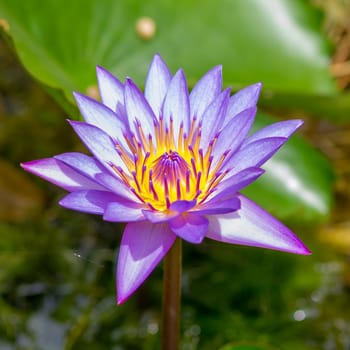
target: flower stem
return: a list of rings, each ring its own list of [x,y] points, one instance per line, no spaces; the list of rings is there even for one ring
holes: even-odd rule
[[[163,322],[162,345],[162,350],[178,350],[180,337],[179,331],[180,329],[180,316],[181,294],[181,284],[182,262],[182,243],[181,239],[177,238],[174,244],[168,253],[165,258],[163,288]]]

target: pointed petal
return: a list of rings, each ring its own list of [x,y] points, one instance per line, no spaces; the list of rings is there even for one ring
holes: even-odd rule
[[[122,83],[113,75],[109,72],[103,68],[97,65],[96,70],[97,76],[99,89],[101,97],[103,104],[112,110],[116,112],[116,107],[118,103],[124,104],[124,88]]]
[[[241,148],[241,149],[224,163],[223,169],[231,169],[227,174],[227,178],[236,173],[237,173],[246,168],[255,167],[259,167],[269,159],[287,140],[287,138],[274,137],[272,138],[267,138],[250,143]]]
[[[134,202],[132,202],[123,200],[123,201],[109,203],[104,213],[103,218],[105,221],[116,222],[129,222],[144,221],[145,219],[142,210],[145,206]]]
[[[215,167],[221,156],[225,153],[229,154],[233,154],[237,149],[243,142],[247,135],[254,121],[256,112],[256,107],[252,107],[241,112],[234,118],[221,130],[216,143],[214,147],[212,152],[213,158],[212,166]]]
[[[247,186],[254,181],[263,174],[266,170],[256,167],[252,167],[243,170],[239,172],[228,178],[226,178],[217,185],[212,193],[207,199],[213,199],[217,197],[224,198],[231,196],[235,194]]]
[[[157,223],[169,221],[171,219],[176,217],[180,215],[178,212],[173,211],[169,211],[163,212],[151,210],[143,210],[142,212],[147,220],[153,223]]]
[[[139,199],[132,193],[130,189],[126,187],[124,182],[119,179],[115,173],[115,177],[109,173],[103,165],[94,158],[82,153],[74,152],[68,152],[53,157],[64,163],[81,174],[91,179],[102,186],[106,189],[115,194],[129,200],[139,203]],[[110,165],[105,165],[109,168],[110,168]]]
[[[171,232],[167,223],[158,224],[154,224],[147,222],[139,222],[137,223],[131,223],[127,225],[123,235],[119,252],[117,268],[117,284],[118,304],[124,303],[129,296],[135,292],[150,274],[166,254],[173,244],[177,236]]]
[[[97,101],[79,93],[74,92],[74,96],[78,105],[80,111],[84,118],[87,123],[95,126],[102,130],[107,134],[122,143],[124,147],[128,145],[125,144],[123,135],[124,135],[126,131],[125,125],[123,123],[112,110]]]
[[[173,219],[169,223],[170,229],[178,236],[183,239],[191,243],[197,244],[201,243],[204,238],[207,231],[208,225],[208,219],[202,216],[192,214],[188,213],[185,213]]]
[[[209,217],[209,225],[207,237],[216,240],[228,243],[252,246],[284,251],[299,254],[310,254],[310,252],[294,233],[266,211],[250,200],[242,195],[240,195],[241,209],[237,212],[220,216],[213,216]]]
[[[96,179],[100,184],[106,188],[111,192],[114,193],[119,196],[133,202],[140,203],[140,201],[138,197],[133,193],[132,189],[128,188],[122,180],[117,177],[114,176],[107,173],[96,174]]]
[[[264,138],[277,137],[284,137],[288,138],[303,124],[303,120],[288,120],[284,121],[278,122],[267,126],[261,129],[245,140],[244,145]]]
[[[183,70],[180,69],[174,76],[171,81],[169,85],[168,90],[164,102],[163,110],[163,114],[164,120],[168,128],[170,128],[170,121],[172,120],[173,124],[174,136],[175,143],[177,143],[180,127],[182,124],[184,132],[188,135],[190,118],[189,113],[190,113],[189,100],[188,90],[187,83]]]
[[[82,191],[77,191],[70,193],[60,200],[59,204],[64,207],[70,209],[82,212],[94,214],[98,214],[102,215],[109,203],[116,201],[120,201],[120,198],[109,192],[93,190],[84,190]]]
[[[96,182],[96,175],[102,173],[106,171],[105,167],[101,164],[94,158],[82,153],[74,152],[68,152],[54,156],[54,158],[62,162],[83,175],[88,177]]]
[[[145,96],[147,100],[152,108],[155,115],[158,120],[159,118],[163,103],[169,84],[171,80],[171,74],[167,66],[159,54],[156,54],[153,59],[148,72],[145,85]]]
[[[172,203],[171,204],[169,209],[177,212],[182,213],[188,211],[193,208],[196,204],[196,200],[189,201],[187,200],[179,200]]]
[[[195,117],[200,121],[204,112],[212,101],[220,94],[222,87],[222,66],[216,66],[206,73],[197,83],[192,90],[190,96],[190,112],[191,118]]]
[[[205,111],[202,118],[201,122],[201,132],[200,149],[206,150],[210,142],[223,125],[221,124],[223,123],[227,108],[230,93],[230,89],[225,89],[222,93],[218,95]]]
[[[224,125],[228,123],[234,116],[246,109],[251,108],[256,106],[260,93],[262,85],[261,83],[258,83],[244,88],[239,91],[230,98],[229,105],[227,111],[226,117],[224,123]]]
[[[154,130],[154,126],[155,116],[152,109],[148,103],[140,89],[136,85],[129,77],[125,84],[125,106],[129,123],[130,130],[136,135],[138,134],[138,126],[140,125],[145,136],[152,135],[153,137]]]
[[[87,147],[98,160],[109,169],[107,165],[112,164],[118,167],[121,167],[125,172],[127,169],[123,161],[122,161],[115,148],[115,145],[110,137],[105,132],[98,128],[92,125],[83,122],[69,121],[75,131]],[[114,173],[111,168],[110,172]]]
[[[94,189],[103,190],[104,188],[95,182],[66,165],[62,162],[56,159],[52,158],[47,158],[45,159],[41,159],[20,164],[23,169],[36,175],[70,192],[73,191],[83,189]]]
[[[240,200],[236,197],[232,197],[227,199],[222,199],[216,198],[198,207],[198,209],[191,211],[191,214],[202,215],[213,215],[230,213],[231,212],[236,211],[241,208],[240,207]]]

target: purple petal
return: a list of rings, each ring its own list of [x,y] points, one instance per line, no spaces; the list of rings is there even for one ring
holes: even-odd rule
[[[139,124],[144,134],[148,139],[148,135],[154,135],[154,120],[156,119],[152,109],[148,103],[140,89],[134,83],[129,77],[125,84],[125,106],[128,118],[130,130],[135,134],[139,134],[138,128]]]
[[[224,125],[228,123],[234,116],[246,109],[251,108],[256,106],[259,96],[262,85],[261,83],[258,83],[244,88],[239,91],[230,98],[229,105],[227,111],[226,118],[224,122]]]
[[[68,152],[54,156],[54,158],[64,163],[81,174],[88,177],[96,182],[96,175],[102,173],[106,171],[105,167],[93,158],[85,154],[76,152]]]
[[[124,88],[122,83],[113,75],[109,72],[103,68],[97,65],[96,70],[99,88],[100,93],[103,104],[112,110],[116,112],[116,107],[118,103],[124,104]]]
[[[171,230],[178,236],[183,239],[191,243],[197,244],[201,243],[204,238],[208,228],[208,219],[202,216],[190,214],[191,213],[185,213],[169,221],[169,225]]]
[[[241,148],[241,149],[224,163],[223,169],[231,169],[227,175],[228,177],[243,170],[243,169],[253,167],[259,167],[271,157],[287,140],[287,138],[274,137],[272,138],[267,138],[250,143]]]
[[[196,204],[196,200],[189,201],[187,200],[179,200],[172,203],[171,204],[169,209],[177,212],[182,213],[188,211],[193,208]]]
[[[172,119],[173,125],[175,145],[177,143],[180,127],[182,124],[183,126],[184,133],[188,135],[190,118],[190,114],[189,99],[187,83],[183,70],[180,69],[174,76],[171,81],[169,85],[168,90],[164,102],[163,110],[163,114],[164,120],[168,128],[170,128],[170,122]]]
[[[53,158],[48,158],[44,159],[41,159],[24,163],[21,164],[22,168],[66,190],[70,192],[72,191],[84,189],[91,189],[104,190],[104,188],[95,182],[84,176],[70,167],[66,165],[60,161]]]
[[[140,203],[139,199],[130,188],[128,188],[122,180],[107,173],[96,174],[96,180],[103,186],[109,190],[113,193],[133,202]]]
[[[180,215],[178,212],[172,211],[167,211],[163,212],[151,210],[143,210],[143,213],[146,219],[151,222],[153,223],[157,223],[169,221],[171,219],[176,217]]]
[[[105,132],[98,128],[92,125],[82,122],[69,121],[73,128],[80,138],[85,144],[92,153],[102,164],[107,165],[112,164],[118,167],[121,167],[124,171],[128,171],[123,161],[122,161],[115,148],[115,145],[112,140]],[[110,172],[114,173],[111,168]]]
[[[59,160],[78,172],[79,173],[95,181],[106,189],[113,193],[122,197],[129,200],[139,203],[139,200],[133,193],[130,189],[126,187],[125,183],[118,178],[116,173],[111,175],[109,171],[106,171],[106,166],[110,171],[110,165],[104,166],[100,163],[94,158],[81,153],[74,152],[70,152],[54,156],[54,158]]]
[[[216,198],[197,207],[199,208],[190,212],[197,215],[213,215],[230,213],[231,212],[240,209],[240,200],[236,197],[231,197],[233,198],[223,199]]]
[[[225,89],[222,93],[218,95],[205,111],[203,115],[202,122],[201,132],[200,149],[206,150],[210,142],[214,137],[218,130],[223,126],[222,124],[226,113],[229,96],[230,93],[230,89]]]
[[[310,252],[295,234],[270,214],[253,202],[240,194],[239,198],[241,202],[241,209],[237,212],[220,216],[213,216],[209,217],[209,226],[207,236],[209,238],[223,242],[235,244],[246,245],[285,251],[298,254],[310,254]]]
[[[200,121],[204,112],[212,101],[220,94],[222,87],[222,66],[216,66],[206,73],[197,83],[192,90],[190,96],[190,106],[191,118],[195,117]]]
[[[107,207],[109,203],[116,201],[121,201],[120,197],[116,196],[109,192],[93,190],[86,190],[82,191],[76,191],[69,194],[59,201],[59,204],[64,207],[70,209],[87,213],[96,214],[102,215]]]
[[[145,96],[147,100],[152,108],[157,119],[159,119],[160,114],[163,103],[171,78],[171,74],[167,66],[160,56],[161,55],[156,54],[153,59],[148,72],[145,85]]]
[[[80,111],[84,118],[87,123],[95,126],[104,131],[104,132],[120,142],[124,147],[128,147],[126,143],[123,136],[126,132],[125,126],[123,123],[112,110],[95,100],[76,92],[75,91],[74,95]]]
[[[116,222],[129,222],[144,221],[145,219],[142,210],[144,207],[144,205],[133,202],[123,200],[123,201],[109,203],[104,213],[103,218],[105,221]]]
[[[269,125],[257,131],[253,135],[246,139],[245,144],[251,143],[258,140],[265,138],[276,137],[284,137],[288,138],[303,124],[303,120],[286,120]]]
[[[208,198],[209,199],[218,197],[225,198],[231,196],[235,194],[254,181],[263,174],[266,170],[256,167],[252,167],[243,170],[239,172],[228,178],[226,178],[217,185],[212,193]]]
[[[215,167],[221,156],[226,152],[230,154],[234,153],[238,147],[242,144],[252,125],[254,121],[256,112],[256,107],[252,107],[241,112],[231,120],[225,126],[220,133],[217,140],[212,153],[213,157],[213,161],[212,166]]]
[[[136,223],[131,223],[127,225],[123,235],[119,252],[117,268],[117,284],[118,304],[124,303],[129,296],[135,292],[150,274],[166,254],[175,241],[176,237],[170,230],[167,223],[159,224],[154,224],[147,222],[140,222]]]

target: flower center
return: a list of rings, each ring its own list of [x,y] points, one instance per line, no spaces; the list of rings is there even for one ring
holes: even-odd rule
[[[154,122],[154,128],[155,141],[151,135],[145,136],[139,122],[138,125],[138,134],[125,134],[124,137],[129,149],[125,149],[120,143],[116,143],[116,148],[125,165],[127,170],[111,165],[114,170],[136,196],[153,210],[166,211],[172,203],[178,200],[195,200],[199,203],[203,202],[213,191],[216,186],[227,173],[218,171],[225,157],[225,153],[213,167],[213,158],[211,154],[217,140],[217,136],[210,142],[205,153],[200,149],[201,125],[196,125],[196,119],[193,119],[188,136],[184,133],[181,125],[176,141],[174,136],[172,120],[168,128],[162,119]]]
[[[189,166],[185,160],[175,151],[170,150],[164,153],[153,162],[153,179],[155,183],[163,183],[163,186],[167,181],[170,186],[176,186],[177,180],[186,178],[186,175],[189,171]]]

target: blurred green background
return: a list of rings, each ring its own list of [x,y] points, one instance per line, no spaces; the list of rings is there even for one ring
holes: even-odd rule
[[[267,174],[245,190],[247,194],[295,230],[313,252],[313,256],[305,257],[254,248],[225,245],[206,240],[201,246],[184,245],[184,266],[181,340],[184,350],[350,349],[350,263],[349,179],[350,133],[350,2],[346,0],[242,0],[114,1],[110,0],[40,1],[0,0],[0,350],[113,349],[159,349],[162,275],[162,266],[158,267],[138,292],[124,305],[117,307],[115,300],[115,262],[123,226],[104,222],[100,218],[66,210],[57,206],[63,191],[22,171],[18,163],[70,151],[85,151],[83,146],[67,124],[66,118],[80,119],[72,98],[72,91],[76,90],[98,98],[95,74],[95,65],[104,66],[123,80],[130,75],[142,87],[152,56],[158,51],[173,70],[184,67],[190,87],[212,66],[223,63],[224,85],[236,89],[261,80],[264,84],[255,129],[282,118],[303,118],[305,126],[266,166]],[[143,32],[144,16],[154,25],[154,32]]]

